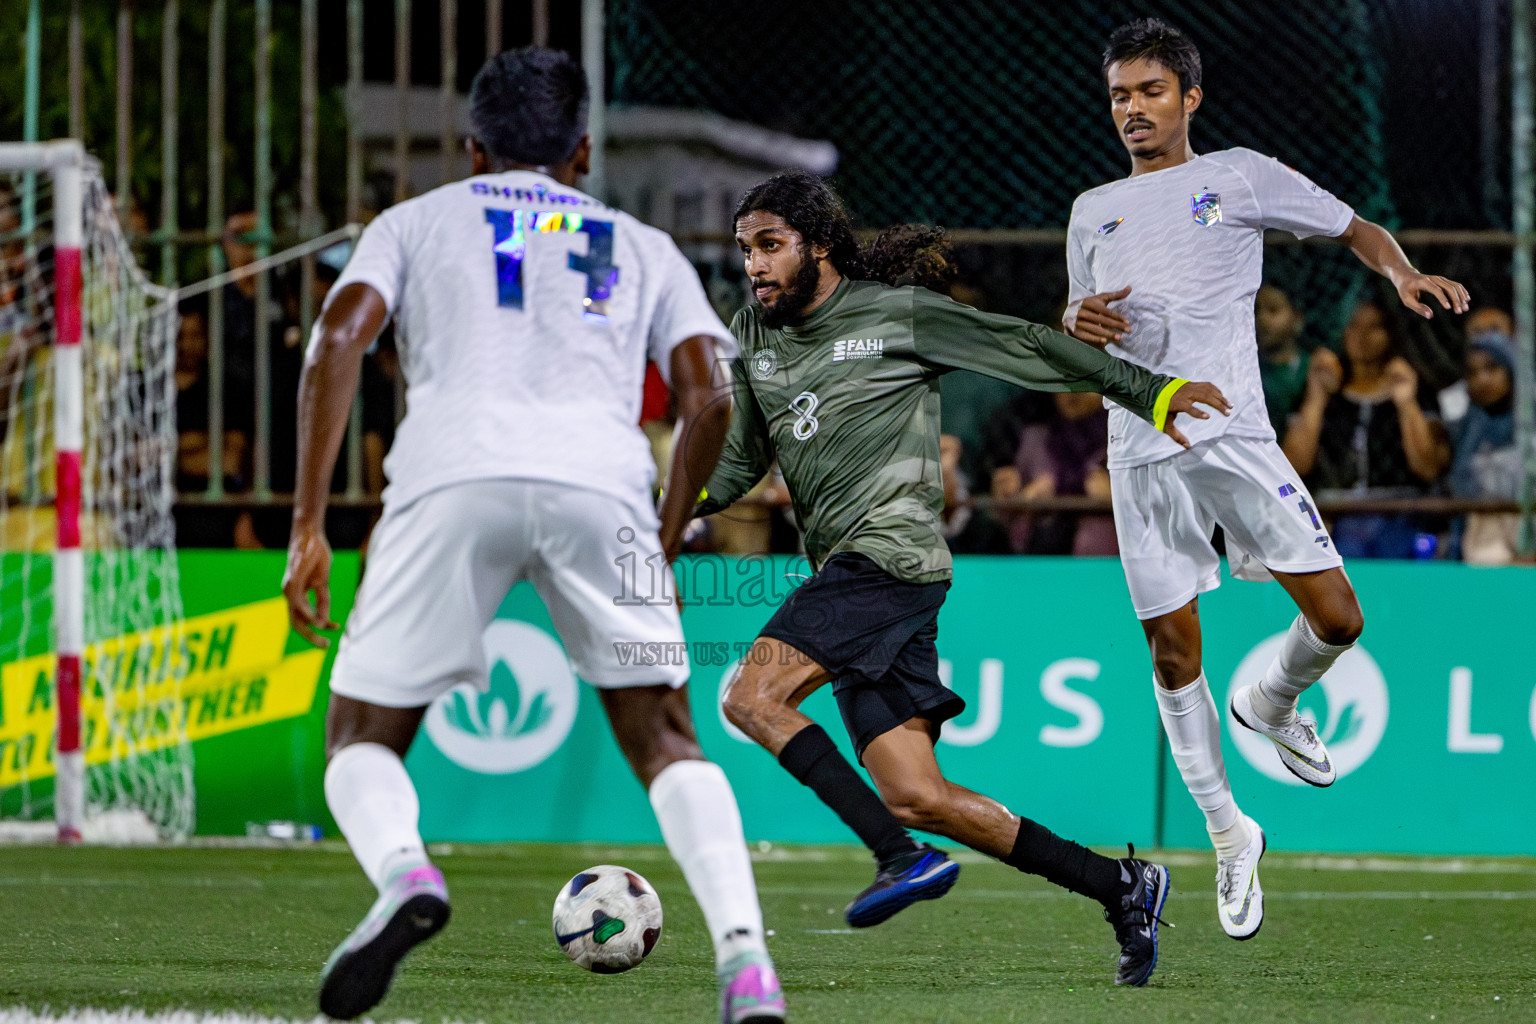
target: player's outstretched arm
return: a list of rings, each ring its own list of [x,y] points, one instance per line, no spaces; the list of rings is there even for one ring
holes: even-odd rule
[[[1084,344],[1060,332],[1017,318],[982,312],[919,288],[913,295],[913,345],[919,360],[942,370],[967,369],[1037,391],[1096,391],[1151,423],[1187,448],[1188,442],[1173,423],[1178,412],[1208,419],[1200,404],[1227,415],[1232,408],[1218,388],[1209,383],[1192,383],[1163,375],[1109,355],[1100,344]]]
[[[1087,347],[1057,332],[1043,329],[1036,333],[1035,340],[1042,358],[1065,375],[1082,374],[1082,380],[1072,386],[1071,390],[1094,390],[1145,419],[1187,450],[1191,444],[1176,425],[1176,417],[1182,413],[1198,419],[1210,419],[1209,408],[1226,417],[1233,407],[1217,386],[1207,382],[1194,382],[1153,373],[1137,365],[1110,355],[1099,346]]]
[[[670,358],[670,382],[677,401],[677,438],[659,512],[661,523],[659,535],[667,560],[675,559],[680,550],[684,533],[700,494],[719,461],[731,420],[730,384],[716,356],[715,339],[704,334],[688,338],[673,349]]]
[[[365,351],[383,327],[389,313],[382,297],[370,285],[354,283],[344,286],[328,304],[317,327],[317,335],[306,355],[297,400],[297,463],[292,530],[282,587],[293,628],[309,641],[325,648],[330,642],[315,630],[337,628],[330,618],[329,575],[332,555],[324,530],[325,512],[334,466],[345,433]]]
[[[1366,265],[1392,282],[1403,305],[1426,318],[1433,318],[1433,308],[1422,299],[1427,296],[1448,312],[1465,313],[1470,305],[1469,293],[1463,285],[1447,278],[1420,273],[1414,268],[1391,233],[1379,225],[1355,216],[1343,233],[1335,237],[1336,241],[1347,246]]]

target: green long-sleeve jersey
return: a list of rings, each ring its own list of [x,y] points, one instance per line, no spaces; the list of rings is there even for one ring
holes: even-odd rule
[[[898,579],[922,583],[951,578],[953,565],[939,527],[944,497],[939,462],[940,376],[962,368],[1042,391],[1097,391],[1161,428],[1172,393],[1184,382],[1150,372],[1048,328],[1012,317],[984,313],[926,289],[844,280],[828,300],[800,322],[775,330],[764,325],[757,307],[742,310],[730,325],[742,351],[732,366],[735,405],[723,454],[705,489],[700,516],[719,511],[744,495],[763,475],[777,456],[812,563],[818,569],[833,553],[861,552]]]

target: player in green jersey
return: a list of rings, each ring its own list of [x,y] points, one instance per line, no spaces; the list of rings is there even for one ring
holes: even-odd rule
[[[939,682],[936,618],[953,572],[940,531],[939,377],[952,369],[968,369],[1040,391],[1098,391],[1181,441],[1174,415],[1209,416],[1197,402],[1225,414],[1229,407],[1217,388],[1154,374],[1033,323],[977,311],[917,284],[944,284],[954,275],[947,244],[937,229],[896,228],[861,253],[839,198],[819,177],[794,172],[770,179],[748,192],[735,212],[735,229],[758,304],[740,312],[730,327],[742,350],[733,367],[735,408],[724,454],[708,482],[699,515],[720,510],[742,496],[778,458],[816,574],[790,596],[763,629],[725,696],[725,716],[773,754],[864,840],[878,860],[877,880],[848,906],[845,916],[853,927],[877,924],[915,901],[939,897],[955,883],[959,864],[907,835],[909,826],[940,834],[1101,902],[1121,947],[1116,984],[1144,985],[1156,964],[1158,915],[1169,888],[1167,869],[1141,860],[1104,858],[944,778],[933,754],[941,723],[961,712],[965,702]],[[878,797],[836,750],[828,734],[797,709],[804,697],[830,681],[858,756],[879,789]]]

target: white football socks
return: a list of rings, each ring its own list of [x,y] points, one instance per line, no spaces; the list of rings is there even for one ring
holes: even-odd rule
[[[1352,645],[1328,645],[1318,638],[1303,615],[1299,614],[1290,627],[1280,650],[1253,694],[1254,713],[1266,723],[1273,726],[1285,725],[1293,719],[1300,694],[1317,681]]]
[[[324,784],[327,805],[364,872],[379,890],[399,868],[428,861],[418,830],[419,805],[417,794],[400,758],[390,749],[377,743],[356,743],[343,748],[332,758],[325,773]]]
[[[669,851],[680,866],[703,913],[715,948],[718,967],[746,949],[765,949],[761,913],[737,803],[723,769],[708,761],[686,760],[671,763],[655,777],[648,793]]]
[[[1239,853],[1249,840],[1247,823],[1235,801],[1225,770],[1221,749],[1219,716],[1205,676],[1203,672],[1194,682],[1176,690],[1165,689],[1154,680],[1154,689],[1172,755],[1186,786],[1205,816],[1207,829],[1220,857],[1229,858]]]

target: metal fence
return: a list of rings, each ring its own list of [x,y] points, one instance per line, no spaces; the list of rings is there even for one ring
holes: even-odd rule
[[[119,213],[143,261],[164,284],[211,278],[218,284],[199,311],[207,333],[209,471],[206,486],[181,501],[219,506],[282,504],[287,496],[274,491],[274,448],[285,432],[273,420],[290,379],[274,380],[274,336],[307,337],[314,318],[319,253],[337,224],[355,224],[380,208],[464,173],[457,110],[470,73],[459,53],[488,56],[511,44],[548,43],[572,21],[544,0],[525,5],[527,21],[510,23],[504,2],[465,3],[477,15],[473,24],[460,22],[459,3],[370,2],[273,4],[272,0],[170,0],[142,2],[47,4],[31,0],[0,11],[23,53],[9,73],[23,98],[18,127],[22,139],[67,133],[107,156]],[[386,146],[367,152],[358,106],[379,100],[364,87],[365,56],[377,62],[382,28],[392,62]],[[377,481],[366,480],[363,396],[360,392],[347,440],[341,503],[368,506],[377,502]],[[235,421],[250,435],[249,472],[226,473],[225,445]],[[248,351],[233,352],[226,312],[242,300],[249,308]],[[436,61],[422,62],[423,13],[436,23]],[[433,139],[420,138],[422,93],[435,94]],[[419,63],[436,63],[437,87],[422,86]],[[250,264],[245,273],[227,274],[231,252]],[[206,286],[182,290],[184,298],[210,291]],[[245,399],[250,409],[230,407],[234,395]],[[330,64],[327,87],[322,89],[322,64]],[[142,59],[158,43],[156,64]],[[383,397],[393,412],[399,398]],[[244,299],[232,298],[237,280]]]
[[[310,240],[468,169],[460,149],[462,95],[481,56],[534,40],[577,50],[612,105],[696,108],[837,146],[837,183],[866,227],[913,219],[953,228],[970,283],[992,308],[1049,320],[1066,294],[1060,241],[1073,196],[1122,173],[1123,154],[1109,126],[1098,65],[1103,38],[1116,23],[1147,12],[1125,0],[1066,0],[1053,6],[964,0],[942,5],[885,2],[832,5],[786,0],[773,9],[671,0],[585,0],[581,5],[467,0],[299,0],[182,0],[49,3],[9,0],[0,11],[27,59],[0,70],[0,91],[25,96],[20,135],[70,133],[110,158],[121,216],[162,282],[191,281],[225,270],[226,253],[245,247],[253,260],[300,245],[297,261],[253,277],[251,352],[234,352],[221,300],[207,304],[210,476],[184,504],[280,507],[281,390],[290,387],[271,328],[280,321],[306,338],[324,265]],[[1513,306],[1530,360],[1529,0],[1313,0],[1285,5],[1165,0],[1155,12],[1190,32],[1203,49],[1207,98],[1195,124],[1197,149],[1249,145],[1296,165],[1370,217],[1394,226],[1423,268],[1466,279],[1481,303]],[[1267,275],[1300,299],[1316,341],[1334,340],[1356,298],[1376,284],[1348,254],[1327,247],[1275,244],[1268,255]],[[1454,324],[1408,322],[1410,355],[1429,382],[1446,383],[1458,373],[1462,340]],[[370,446],[361,397],[348,438],[340,504],[371,506]],[[251,433],[250,471],[237,492],[219,455],[236,411]],[[689,244],[725,302],[741,274],[726,246]],[[606,109],[597,102],[591,124],[601,155]],[[587,189],[608,196],[601,158]]]
[[[785,3],[768,19],[749,5],[695,5],[686,0],[615,0],[612,97],[616,103],[697,106],[837,143],[841,156],[837,182],[853,210],[869,226],[916,221],[967,229],[1061,228],[1078,193],[1124,174],[1125,152],[1112,131],[1099,65],[1104,40],[1115,25],[1148,12],[1145,4],[1073,0],[1052,4]],[[1508,229],[1508,5],[1477,0],[1335,0],[1283,4],[1164,0],[1155,12],[1189,32],[1202,48],[1206,100],[1194,120],[1194,140],[1199,150],[1248,145],[1301,169],[1367,217],[1395,228]],[[1336,335],[1369,274],[1346,252],[1274,253],[1267,273],[1288,290],[1306,296],[1320,331]],[[1462,243],[1509,249],[1508,235],[1463,236]],[[1448,333],[1438,346],[1455,348]]]

